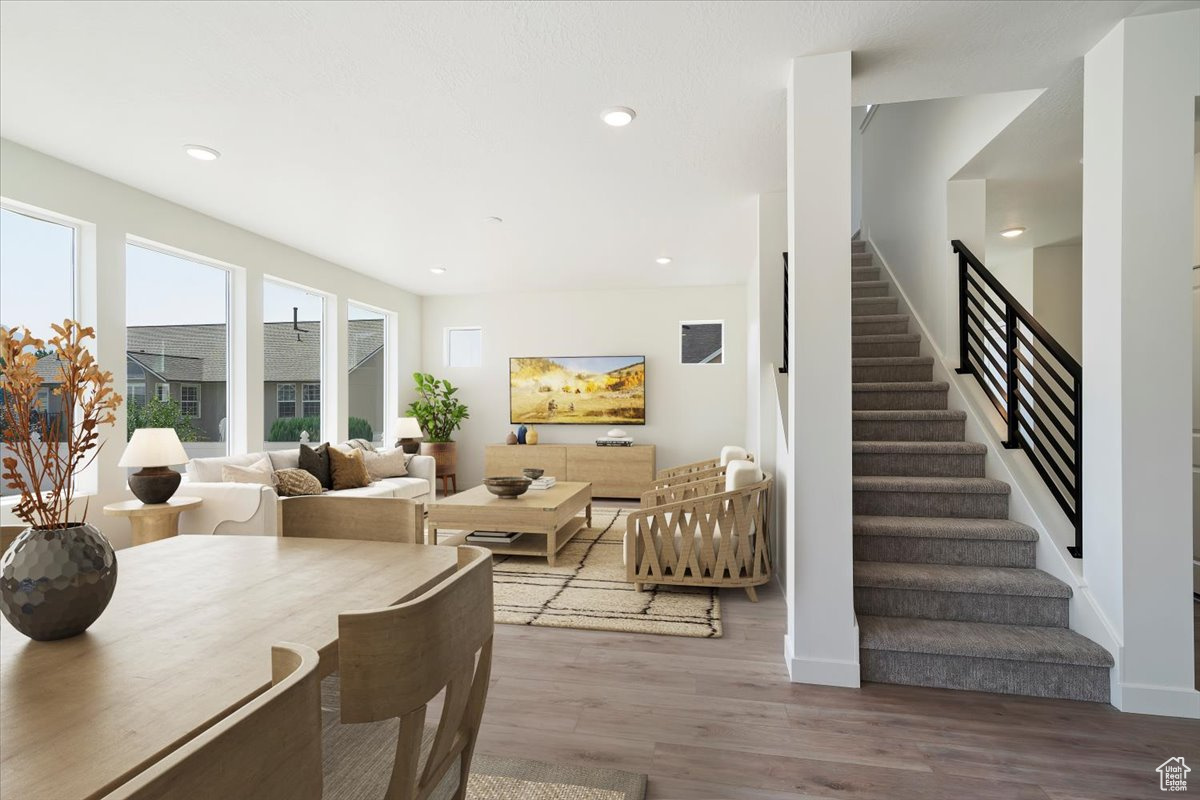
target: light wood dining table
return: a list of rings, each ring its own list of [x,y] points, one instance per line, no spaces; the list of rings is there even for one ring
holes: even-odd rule
[[[455,571],[458,556],[453,548],[365,541],[238,536],[183,535],[119,551],[117,590],[105,612],[84,634],[55,642],[33,642],[0,621],[0,798],[52,797],[61,800],[102,796],[265,690],[271,682],[270,647],[281,640],[304,644],[319,650],[323,676],[336,670],[339,612],[385,607],[422,593]]]

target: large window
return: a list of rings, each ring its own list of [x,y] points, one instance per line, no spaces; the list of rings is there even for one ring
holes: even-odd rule
[[[221,455],[227,452],[226,434],[228,430],[229,270],[144,243],[130,243],[126,246],[126,279],[128,435],[140,427],[174,427],[190,457]]]
[[[387,354],[387,317],[383,313],[352,303],[348,305],[349,359],[349,373],[348,377],[349,399],[348,428],[350,437],[366,439],[378,443],[383,442],[388,364],[390,360]]]
[[[54,335],[49,325],[77,317],[75,302],[76,251],[76,231],[74,227],[3,207],[0,211],[0,325],[10,328],[27,327],[37,338],[48,339]],[[45,369],[41,369],[45,388],[39,398],[39,412],[43,414],[49,430],[54,431],[67,424],[60,398],[51,392],[57,370],[45,360]],[[0,495],[7,496],[15,493],[0,482]],[[0,446],[0,457],[11,455],[6,446]]]
[[[306,288],[266,279],[263,286],[265,419],[264,426],[267,450],[293,447],[306,435],[312,443],[323,441],[321,428],[325,301],[323,296]]]

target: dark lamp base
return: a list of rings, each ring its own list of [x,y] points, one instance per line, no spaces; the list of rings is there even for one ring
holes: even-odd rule
[[[410,455],[418,453],[420,446],[419,440],[412,438],[402,438],[397,441],[396,446],[402,449],[405,453]]]
[[[166,503],[175,493],[181,483],[181,475],[167,467],[146,467],[129,477],[128,484],[133,494],[142,502],[149,505]]]

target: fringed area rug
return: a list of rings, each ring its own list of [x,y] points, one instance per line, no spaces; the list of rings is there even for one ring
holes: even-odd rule
[[[715,589],[676,587],[657,587],[640,593],[624,578],[623,545],[627,513],[620,509],[593,509],[593,526],[579,532],[559,553],[557,566],[550,567],[544,558],[509,556],[497,558],[494,564],[495,621],[499,623],[707,638],[722,637],[722,627],[719,596]]]

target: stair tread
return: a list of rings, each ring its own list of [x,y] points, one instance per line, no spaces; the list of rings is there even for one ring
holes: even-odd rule
[[[893,304],[898,302],[898,298],[885,296],[883,297],[852,298],[852,304],[866,305],[877,304]]]
[[[977,455],[985,455],[988,447],[982,443],[959,441],[868,441],[853,441],[852,446],[852,453],[896,454]]]
[[[895,313],[897,314],[857,315],[852,314],[852,324],[856,322],[860,323],[865,322],[875,323],[898,322],[908,322],[910,318],[907,314]],[[864,298],[852,298],[852,303],[856,303]],[[866,299],[886,300],[890,298],[865,298]]]
[[[1102,646],[1067,628],[1044,626],[1024,626],[897,617],[858,616],[860,649],[931,654],[1108,668],[1113,666],[1113,658]]]
[[[852,419],[862,421],[954,421],[966,419],[966,412],[959,410],[937,409],[930,409],[926,410],[852,410]]]
[[[877,357],[852,357],[852,366],[871,366],[932,365],[934,359],[930,356],[881,356]]]
[[[1006,519],[895,516],[854,515],[853,520],[853,535],[951,539],[992,540],[1036,542],[1040,535],[1032,527]]]
[[[877,279],[871,279],[867,280],[851,281],[852,288],[878,288],[890,286],[890,282],[885,280]]]
[[[856,561],[854,567],[854,586],[860,587],[902,589],[972,594],[1005,595],[1046,598],[1069,599],[1073,592],[1067,584],[1045,572],[1030,568],[863,561]]]
[[[877,334],[855,335],[851,337],[852,344],[888,343],[903,342],[907,343],[912,342],[919,342],[921,339],[921,335],[916,333],[902,333],[900,334]]]
[[[859,392],[919,392],[923,391],[936,392],[946,392],[949,388],[949,383],[940,381],[898,381],[894,382],[852,382],[852,391]]]
[[[960,477],[890,476],[853,476],[853,491],[876,491],[922,493],[989,494],[1010,494],[1011,488],[1007,482],[988,478]]]

